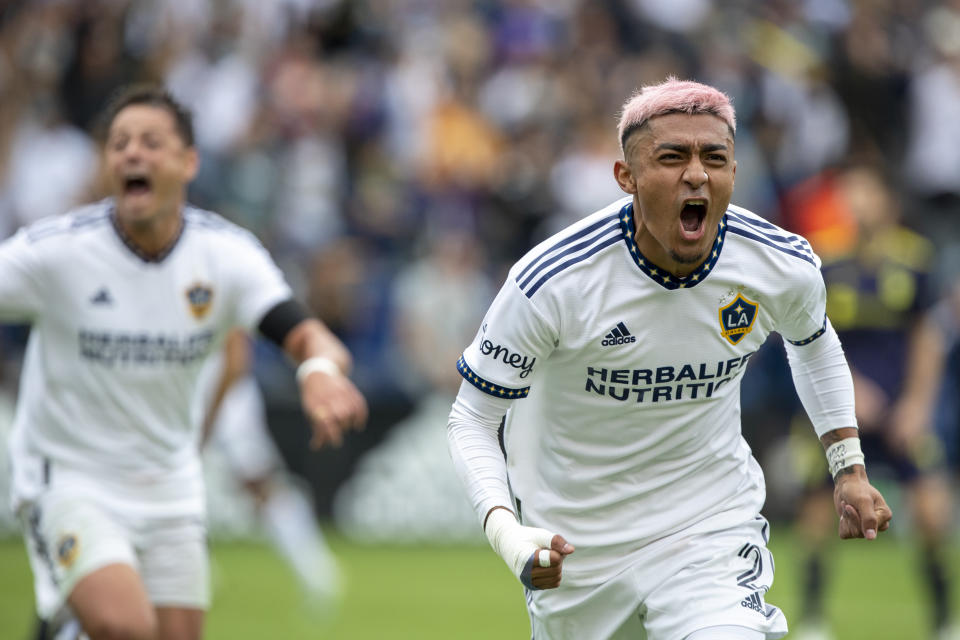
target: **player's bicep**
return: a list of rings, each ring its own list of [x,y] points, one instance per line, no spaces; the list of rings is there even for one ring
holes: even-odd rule
[[[281,271],[264,248],[251,235],[249,239],[244,239],[235,250],[230,271],[230,285],[234,295],[232,314],[232,323],[250,332],[258,327],[268,313],[282,303],[291,299],[293,294]]]
[[[794,345],[801,346],[812,342],[822,336],[826,330],[826,289],[822,276],[818,270],[805,269],[800,272],[803,277],[793,288],[794,294],[792,303],[787,306],[777,328],[782,337]]]
[[[513,399],[525,397],[529,393],[530,383],[538,366],[548,357],[557,344],[558,334],[554,323],[535,307],[517,287],[512,279],[508,279],[490,307],[474,340],[465,350],[457,365],[459,371],[466,381],[478,389],[495,397]]]

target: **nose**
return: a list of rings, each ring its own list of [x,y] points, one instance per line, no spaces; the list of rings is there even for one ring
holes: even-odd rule
[[[139,157],[141,150],[141,146],[138,142],[134,141],[130,141],[124,148],[124,157],[128,158],[135,157]]]
[[[119,155],[125,162],[136,161],[143,155],[144,148],[142,142],[135,139],[131,139],[124,144]]]
[[[702,164],[698,159],[694,158],[686,167],[683,174],[683,180],[695,190],[699,188],[708,181],[709,177]]]

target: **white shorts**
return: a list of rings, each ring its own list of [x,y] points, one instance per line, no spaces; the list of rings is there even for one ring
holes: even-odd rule
[[[70,489],[51,487],[36,500],[23,504],[18,512],[34,577],[37,612],[41,619],[49,620],[61,612],[69,595],[80,579],[108,565],[118,563],[129,565],[138,571],[153,605],[206,609],[209,604],[209,571],[204,525],[198,517],[160,518],[126,517],[110,507],[107,501]]]
[[[670,536],[650,545],[640,559],[608,582],[590,586],[526,591],[533,640],[571,640],[587,638],[658,640],[680,640],[697,630],[720,626],[742,627],[760,632],[768,639],[781,638],[787,633],[786,619],[779,609],[765,602],[764,597],[773,583],[774,569],[773,558],[766,546],[769,527],[765,519],[759,519],[725,531],[689,536]]]

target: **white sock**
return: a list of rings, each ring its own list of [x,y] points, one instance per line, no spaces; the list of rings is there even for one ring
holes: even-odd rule
[[[305,492],[290,483],[278,482],[273,485],[262,511],[265,528],[271,541],[295,573],[302,586],[310,595],[327,598],[336,597],[340,588],[340,577],[335,557],[327,545],[322,532],[317,523],[312,505]]]

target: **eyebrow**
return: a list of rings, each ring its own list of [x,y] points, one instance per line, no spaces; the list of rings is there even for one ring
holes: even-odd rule
[[[158,135],[162,135],[162,132],[156,128],[150,128],[133,133],[123,129],[117,130],[110,130],[108,133],[108,138],[124,136],[131,137]]]
[[[656,147],[656,150],[671,150],[680,152],[689,153],[691,149],[690,145],[679,143],[675,143],[665,142],[667,143],[662,143]],[[720,143],[710,143],[702,146],[700,150],[704,152],[723,151],[727,151],[727,145]]]

